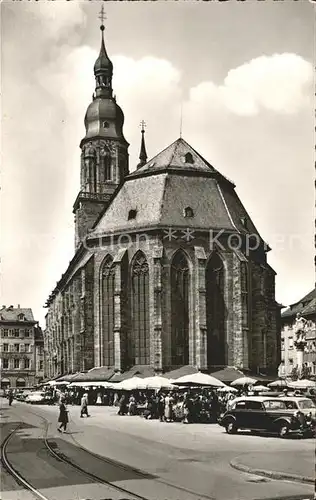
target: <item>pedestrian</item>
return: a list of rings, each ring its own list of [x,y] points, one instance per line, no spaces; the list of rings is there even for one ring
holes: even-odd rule
[[[164,420],[164,412],[165,402],[165,398],[163,393],[162,392],[159,396],[157,408],[158,408],[158,416],[160,421],[163,422]]]
[[[59,416],[58,421],[60,424],[60,426],[56,429],[60,432],[62,432],[62,428],[63,428],[63,432],[66,432],[68,421],[69,423],[68,416],[68,412],[63,398],[61,398],[59,408]]]
[[[172,395],[171,391],[165,398],[165,413],[164,411],[165,421],[167,422],[171,422],[173,417],[173,406],[174,400],[172,396]]]
[[[88,418],[90,415],[88,413],[88,394],[86,393],[85,392],[81,399],[81,412],[80,416],[82,419],[85,414]]]
[[[9,406],[11,406],[13,401],[13,394],[12,390],[10,390],[8,396]]]
[[[125,394],[123,394],[120,399],[119,402],[119,408],[118,415],[126,415],[127,411],[127,400]]]

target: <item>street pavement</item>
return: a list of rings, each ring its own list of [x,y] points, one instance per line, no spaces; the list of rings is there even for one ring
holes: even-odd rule
[[[79,445],[92,452],[111,460],[112,464],[104,464],[110,481],[151,500],[201,500],[206,497],[216,500],[302,499],[313,498],[314,485],[279,479],[278,480],[251,473],[251,467],[257,470],[262,469],[313,478],[314,450],[314,439],[284,439],[252,435],[246,432],[235,435],[227,435],[224,429],[216,424],[200,424],[162,423],[156,420],[146,420],[140,417],[118,416],[116,407],[89,407],[91,418],[80,418],[80,408],[76,406],[69,406],[70,423],[68,433],[60,435],[56,430],[58,415],[58,407],[30,406],[23,403],[14,402],[12,407],[4,413],[14,418],[30,422],[35,426],[41,426],[38,414],[50,420],[49,437],[58,440],[59,449],[67,456],[71,456],[89,469],[101,466],[77,446]],[[63,486],[57,482],[59,497],[68,500],[88,498],[94,500],[101,497],[95,496],[85,488],[89,495],[85,497],[68,496],[71,490],[67,489],[67,498]],[[128,467],[148,473],[148,478],[118,472],[117,463],[124,464]],[[238,463],[249,468],[247,473],[233,468],[230,463]],[[13,500],[8,495],[2,500]]]

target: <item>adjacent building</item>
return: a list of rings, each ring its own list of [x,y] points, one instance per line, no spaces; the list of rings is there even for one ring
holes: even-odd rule
[[[124,115],[113,94],[112,84],[113,66],[106,52],[102,27],[101,51],[94,65],[95,90],[85,116],[85,135],[81,141],[80,176],[80,189],[73,208],[75,219],[75,254],[47,301],[45,344],[47,363],[47,376],[52,377],[102,366],[124,371],[134,366],[151,366],[157,373],[189,364],[205,371],[211,371],[228,365],[255,372],[273,373],[279,364],[279,329],[280,309],[275,300],[275,273],[266,260],[269,250],[235,191],[235,185],[181,137],[176,140],[148,161],[143,130],[141,136],[140,161],[130,173],[128,145],[123,133]]]
[[[303,360],[305,368],[305,374],[310,373],[310,375],[316,375],[316,287],[313,290],[297,302],[289,306],[281,315],[281,364],[279,370],[280,376],[290,376],[297,365],[297,354],[294,343],[295,339],[294,325],[297,313],[299,313],[307,320],[306,337],[306,344],[303,356]]]
[[[33,314],[31,308],[22,308],[19,306],[16,308],[11,305],[10,307],[2,306],[0,313],[0,348],[1,370],[1,388],[12,387],[28,387],[33,386],[43,380],[44,372],[44,344],[43,335],[37,321],[34,320]]]

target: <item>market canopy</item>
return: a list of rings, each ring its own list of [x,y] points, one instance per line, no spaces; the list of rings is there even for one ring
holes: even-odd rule
[[[288,383],[288,387],[291,388],[296,389],[300,389],[315,388],[315,381],[313,381],[306,379],[303,379],[299,380],[291,382]]]
[[[180,385],[188,385],[205,386],[220,387],[224,387],[225,385],[224,383],[212,376],[200,372],[193,374],[184,376],[172,381],[173,384]]]
[[[241,377],[235,380],[230,384],[233,386],[239,386],[252,385],[256,384],[257,380],[253,378],[243,376],[245,377]]]
[[[69,385],[69,382],[65,381],[60,381],[52,380],[43,385],[55,386],[54,387],[56,386]]]
[[[211,377],[212,376],[225,383],[230,383],[239,378],[245,375],[244,374],[244,373],[236,368],[231,366],[228,366],[224,368],[211,373]]]
[[[138,388],[138,384],[142,382],[143,380],[142,378],[135,376],[134,377],[124,380],[123,381],[118,383],[112,384],[115,389],[120,390],[124,390],[128,391],[131,390],[135,390]]]
[[[275,388],[287,388],[288,386],[288,382],[286,380],[282,379],[278,379],[268,384],[267,383],[268,387]]]
[[[270,391],[270,388],[266,386],[261,385],[257,385],[252,388],[252,391],[257,392],[261,392]]]
[[[236,388],[228,386],[223,386],[225,387],[220,387],[217,389],[219,393],[220,392],[238,392],[238,390]]]
[[[147,377],[143,379],[140,379],[140,383],[139,381],[137,387],[139,389],[154,389],[158,390],[161,389],[165,389],[170,390],[175,388],[175,387],[167,378],[159,376],[153,376],[151,377]]]
[[[105,381],[91,381],[81,382],[77,382],[73,381],[68,387],[68,388],[79,387],[98,387],[109,388],[109,389],[113,388],[113,384],[110,383]]]

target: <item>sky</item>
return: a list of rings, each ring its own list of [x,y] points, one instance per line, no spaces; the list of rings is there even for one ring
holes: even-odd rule
[[[1,5],[2,62],[1,193],[1,304],[32,308],[35,317],[44,328],[45,302],[74,254],[74,223],[72,207],[79,190],[80,172],[80,142],[84,135],[84,116],[94,90],[93,66],[100,48],[99,11],[103,3],[107,14],[105,36],[107,51],[114,65],[113,90],[125,115],[124,135],[130,144],[130,171],[134,170],[138,161],[140,142],[139,121],[146,120],[146,142],[148,157],[152,157],[179,137],[182,105],[182,136],[219,171],[235,183],[237,192],[264,240],[272,247],[267,260],[276,272],[276,299],[284,305],[297,301],[314,287],[314,164],[313,45],[314,15],[311,3],[291,0],[207,2],[191,1],[113,2],[65,0],[19,2],[4,0]]]

